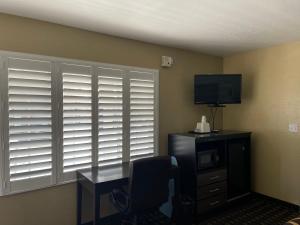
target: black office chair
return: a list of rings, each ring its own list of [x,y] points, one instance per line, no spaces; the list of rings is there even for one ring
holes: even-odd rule
[[[169,193],[169,179],[171,167],[171,158],[167,156],[157,156],[159,157],[154,157],[136,160],[130,163],[130,169],[128,190],[122,189],[114,189],[111,195],[111,199],[116,207],[126,218],[125,223],[142,225],[146,214],[155,215],[160,215],[158,212],[159,207],[164,203],[168,201]]]

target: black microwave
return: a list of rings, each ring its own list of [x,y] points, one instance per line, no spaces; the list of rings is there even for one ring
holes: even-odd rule
[[[216,168],[220,167],[221,163],[221,156],[218,149],[216,148],[217,149],[212,149],[202,150],[197,152],[197,160],[198,170],[203,170]]]

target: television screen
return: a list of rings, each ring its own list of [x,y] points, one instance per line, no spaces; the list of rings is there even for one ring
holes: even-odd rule
[[[241,103],[241,74],[215,74],[211,75],[195,75],[194,85],[195,85],[194,89],[195,93],[195,104],[236,104]]]

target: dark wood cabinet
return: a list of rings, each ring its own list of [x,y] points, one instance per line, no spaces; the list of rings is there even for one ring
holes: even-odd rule
[[[223,132],[208,134],[195,134],[191,133],[177,134],[170,134],[168,143],[169,145],[169,155],[176,157],[180,170],[181,189],[183,194],[188,196],[194,200],[195,204],[195,213],[202,214],[222,206],[229,202],[243,197],[250,193],[250,142],[251,132],[221,131]]]
[[[250,139],[248,138],[241,138],[243,139],[229,140],[227,149],[228,161],[227,166],[228,174],[228,198],[231,199],[238,197],[250,192]]]

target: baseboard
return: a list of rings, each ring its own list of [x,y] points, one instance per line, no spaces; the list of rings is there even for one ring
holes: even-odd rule
[[[294,208],[300,212],[300,207],[299,205],[288,202],[272,197],[259,193],[255,192],[252,192],[253,195],[261,196],[261,197],[275,201],[276,201],[282,204],[285,204],[293,208]]]

